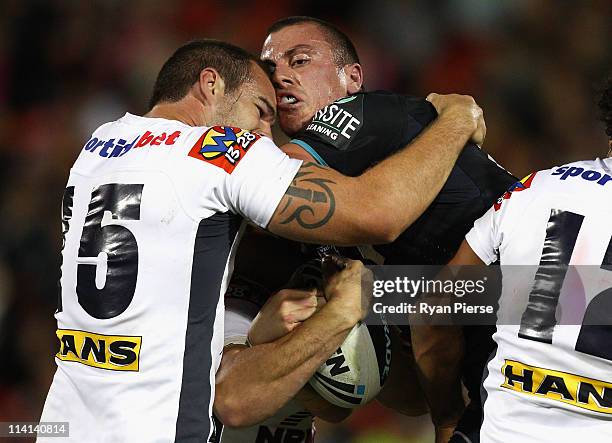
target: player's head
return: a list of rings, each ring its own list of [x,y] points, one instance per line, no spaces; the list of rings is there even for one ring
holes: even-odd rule
[[[608,78],[606,87],[603,92],[599,101],[599,106],[601,113],[601,118],[604,123],[606,127],[606,133],[608,137],[609,148],[608,157],[612,157],[612,75]]]
[[[150,103],[151,109],[180,103],[182,111],[189,113],[189,119],[195,121],[197,125],[221,125],[234,126],[249,130],[255,130],[271,135],[270,127],[273,122],[276,110],[274,90],[264,69],[268,69],[257,58],[240,48],[225,42],[207,39],[189,42],[181,47],[165,62],[157,77]]]
[[[276,22],[269,28],[261,53],[261,59],[273,69],[272,80],[276,92],[280,126],[288,135],[293,135],[306,126],[317,110],[340,98],[357,92],[362,88],[363,80],[362,71],[355,48],[350,39],[333,25],[318,19],[309,17],[289,17]]]

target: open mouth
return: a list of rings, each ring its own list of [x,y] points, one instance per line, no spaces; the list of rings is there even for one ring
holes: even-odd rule
[[[281,109],[287,110],[292,109],[300,104],[301,100],[296,96],[286,92],[281,92],[277,97],[277,106]]]
[[[287,95],[280,98],[280,104],[294,104],[298,102],[297,98],[291,95]]]

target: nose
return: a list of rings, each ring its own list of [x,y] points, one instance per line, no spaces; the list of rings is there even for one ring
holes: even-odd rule
[[[272,78],[272,82],[275,88],[282,88],[286,86],[293,85],[295,82],[295,76],[293,70],[289,66],[285,66],[278,64],[275,69]]]

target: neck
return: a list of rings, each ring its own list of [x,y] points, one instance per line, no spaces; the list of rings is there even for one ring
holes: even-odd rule
[[[186,97],[176,102],[164,102],[156,104],[144,117],[161,118],[179,121],[190,126],[206,126],[205,110],[202,103],[187,95]]]

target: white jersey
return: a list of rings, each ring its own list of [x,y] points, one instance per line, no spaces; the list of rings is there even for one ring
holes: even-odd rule
[[[291,400],[273,416],[263,422],[253,426],[240,428],[223,427],[221,438],[221,443],[264,443],[268,442],[293,443],[313,443],[315,430],[314,431],[313,415],[302,407],[298,402]],[[225,345],[245,343],[250,326],[255,316],[270,294],[256,284],[246,279],[238,277],[232,282],[226,296],[226,303],[224,341]]]
[[[223,297],[233,266],[233,254],[240,237],[242,216],[265,228],[301,163],[284,155],[268,138],[232,127],[191,127],[176,121],[127,115],[99,127],[88,140],[71,170],[63,201],[63,228],[64,238],[60,304],[56,314],[60,349],[55,358],[58,366],[40,421],[69,421],[70,442],[157,442],[188,441],[208,442],[215,429],[211,420],[215,376],[223,346]]]
[[[481,442],[517,443],[582,441],[591,442],[612,442],[612,322],[612,213],[612,159],[595,159],[553,168],[530,175],[503,196],[474,226],[465,238],[473,250],[487,265],[499,258],[502,266],[503,288],[500,303],[500,315],[513,311],[519,314],[513,324],[498,324],[494,339],[499,347],[487,367],[485,382],[484,420],[481,432]],[[594,320],[601,312],[607,316],[607,326],[593,326]],[[564,265],[572,265],[566,272],[560,272]],[[532,265],[522,268],[507,265]]]

